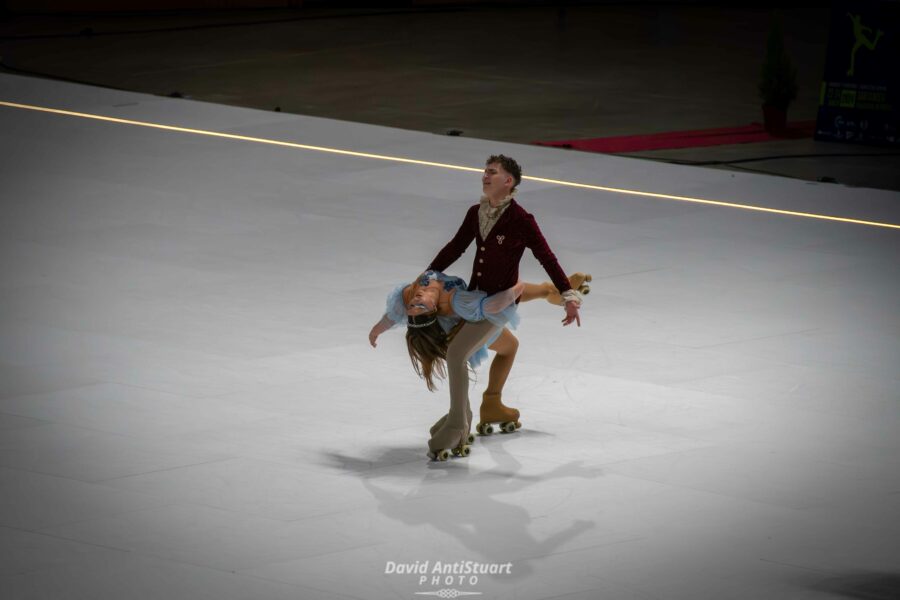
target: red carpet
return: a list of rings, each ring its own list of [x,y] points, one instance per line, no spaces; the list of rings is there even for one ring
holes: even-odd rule
[[[593,152],[618,153],[722,145],[759,142],[786,139],[798,139],[812,137],[815,127],[815,121],[803,121],[788,124],[785,131],[776,136],[766,131],[762,124],[758,123],[737,127],[671,132],[655,134],[554,141],[538,141],[533,143],[539,145],[561,147]]]

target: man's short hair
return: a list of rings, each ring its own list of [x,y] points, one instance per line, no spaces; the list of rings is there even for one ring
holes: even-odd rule
[[[498,155],[492,155],[487,159],[485,164],[488,165],[494,163],[499,163],[506,172],[513,176],[515,182],[513,188],[516,188],[521,183],[522,171],[521,167],[513,158],[500,154]]]

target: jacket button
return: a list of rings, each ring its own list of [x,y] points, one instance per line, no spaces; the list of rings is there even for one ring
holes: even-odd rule
[[[479,259],[479,263],[483,263],[484,261],[483,259]]]
[[[485,247],[483,246],[481,247],[480,248],[481,251],[485,251]]]
[[[476,276],[480,277],[482,275],[481,272],[478,272],[477,271]]]

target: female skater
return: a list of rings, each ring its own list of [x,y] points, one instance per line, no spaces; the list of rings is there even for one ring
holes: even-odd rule
[[[562,298],[555,286],[549,282],[539,284],[520,282],[513,287],[489,296],[483,291],[468,291],[464,280],[435,271],[426,271],[414,283],[398,286],[388,297],[385,314],[369,333],[370,344],[374,347],[380,334],[403,322],[407,324],[406,342],[411,361],[417,374],[424,379],[429,390],[435,391],[434,377],[445,378],[447,348],[457,326],[464,321],[491,321],[496,330],[468,360],[471,367],[477,367],[487,356],[487,348],[498,353],[491,365],[486,396],[495,397],[498,411],[502,414],[495,421],[504,423],[505,430],[514,430],[517,426],[517,410],[504,408],[498,400],[512,366],[519,342],[507,327],[515,328],[519,320],[516,311],[516,300],[525,301],[544,299],[554,304],[562,305]],[[587,293],[590,287],[583,283],[591,278],[579,273],[571,278],[580,292]],[[468,447],[464,443],[453,452],[464,455],[468,453]],[[490,426],[479,424],[479,432],[490,433]],[[471,408],[466,406],[469,428],[472,420]],[[431,428],[433,433],[442,424],[443,418]]]

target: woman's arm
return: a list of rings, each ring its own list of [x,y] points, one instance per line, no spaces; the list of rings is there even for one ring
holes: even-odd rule
[[[385,314],[378,323],[373,326],[369,334],[369,341],[372,347],[377,347],[377,337],[394,326],[394,322]]]
[[[500,312],[515,302],[518,297],[521,296],[525,288],[525,284],[521,281],[512,287],[487,297],[483,302],[482,309],[485,314],[495,314]]]
[[[405,322],[407,318],[406,311],[406,304],[404,300],[404,294],[411,286],[402,284],[395,287],[391,293],[387,296],[385,313],[378,323],[373,326],[369,333],[369,342],[373,347],[377,347],[376,340],[381,334],[395,326]]]

